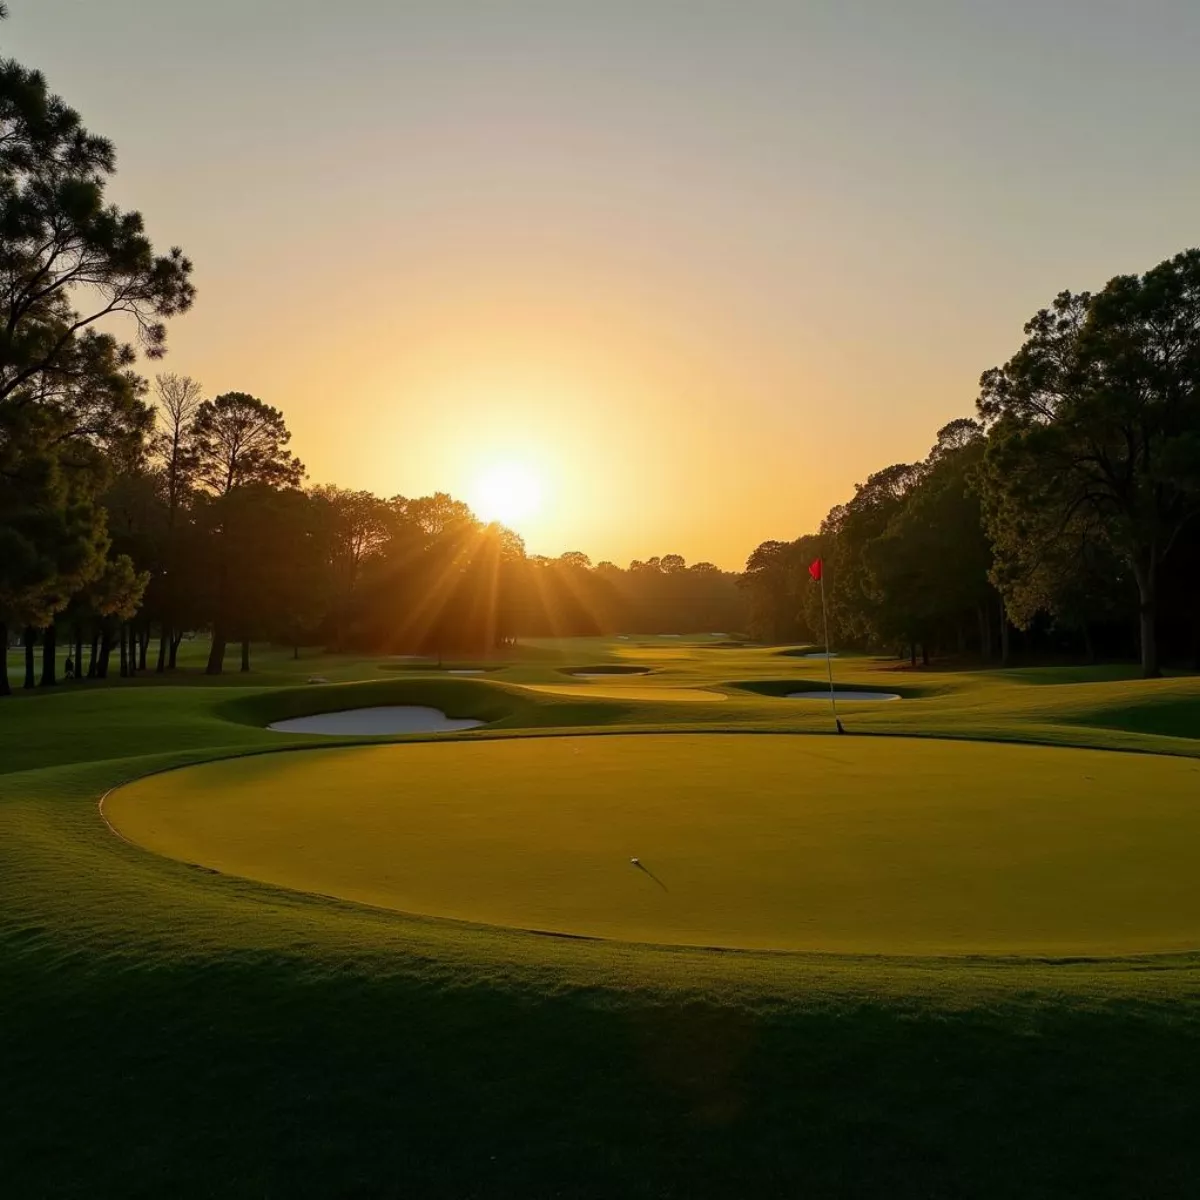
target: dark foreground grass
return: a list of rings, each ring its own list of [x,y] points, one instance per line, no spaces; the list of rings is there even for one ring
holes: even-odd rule
[[[301,963],[252,954],[240,960],[146,965],[117,972],[83,960],[54,972],[34,953],[6,974],[3,1030],[5,1185],[9,1195],[366,1196],[1066,1196],[1195,1195],[1196,1167],[1194,1092],[1200,1045],[1190,1018],[1131,1004],[1079,1012],[1048,1002],[944,1014],[873,1001],[761,1013],[715,1002],[527,991],[461,981],[430,982],[348,964],[317,977]]]
[[[1200,1077],[1200,965],[1194,956],[1092,961],[900,960],[682,951],[559,939],[415,919],[234,880],[158,858],[114,838],[97,818],[96,799],[108,788],[152,770],[239,752],[319,742],[264,734],[251,720],[313,705],[312,691],[264,691],[257,679],[245,688],[180,686],[21,698],[0,709],[0,1194],[16,1196],[668,1196],[1195,1196],[1200,1189],[1195,1080]],[[1194,733],[1176,732],[1176,703],[1197,695],[1195,680],[1142,685],[1091,675],[1066,687],[1029,687],[1016,678],[937,677],[953,689],[858,718],[866,732],[937,732],[1200,752]],[[391,679],[385,698],[489,704],[507,691],[508,734],[638,727],[804,729],[812,721],[771,696],[704,705],[610,703],[518,692],[509,680],[549,681],[554,669],[520,666],[486,681]],[[694,686],[781,675],[778,656],[728,649],[662,662],[663,685]],[[376,666],[325,664],[350,676],[379,678]],[[851,682],[868,683],[872,666],[838,664]],[[1170,732],[1146,714],[1166,702]],[[561,658],[585,660],[575,644]]]

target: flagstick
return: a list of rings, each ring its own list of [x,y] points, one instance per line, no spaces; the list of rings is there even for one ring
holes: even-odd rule
[[[826,659],[830,693],[831,710],[838,735],[844,733],[843,725],[837,715],[830,649],[824,585],[824,573],[823,562],[819,581],[821,593]]]

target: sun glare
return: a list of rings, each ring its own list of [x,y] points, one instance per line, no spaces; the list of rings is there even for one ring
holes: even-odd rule
[[[513,528],[521,521],[535,514],[542,504],[542,487],[539,478],[526,466],[516,463],[502,463],[489,468],[478,479],[473,490],[471,507],[482,520],[489,522],[496,521]]]

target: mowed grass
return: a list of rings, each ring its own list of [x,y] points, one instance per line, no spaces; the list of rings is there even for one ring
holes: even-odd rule
[[[205,647],[185,646],[188,672],[17,696],[0,704],[0,1179],[12,1196],[488,1196],[553,1197],[900,1196],[1195,1196],[1200,1190],[1194,1099],[1200,1068],[1200,961],[1195,954],[997,958],[713,951],[574,939],[412,916],[191,867],[115,838],[96,811],[104,792],[160,770],[271,750],[382,741],[285,736],[264,730],[269,720],[365,704],[421,703],[490,722],[486,729],[440,740],[430,750],[552,745],[563,735],[756,733],[765,751],[829,732],[828,710],[779,698],[773,685],[822,685],[825,667],[768,648],[720,648],[636,636],[547,642],[492,660],[487,678],[448,678],[427,663],[400,672],[387,660],[255,650],[255,672],[208,680],[195,672]],[[1122,668],[908,672],[889,662],[846,656],[833,665],[837,682],[902,692],[903,700],[848,714],[846,747],[886,744],[894,734],[1020,751],[1019,742],[1128,751],[1097,756],[1132,773],[1123,820],[1131,827],[1159,803],[1159,754],[1183,770],[1200,759],[1200,679],[1186,676],[1144,683]],[[713,690],[727,698],[709,703],[537,693],[528,686],[563,684],[559,668],[595,662],[652,666],[644,686]],[[1160,838],[1167,861],[1194,845],[1184,814],[1173,808]],[[1079,861],[1094,848],[1086,796],[1077,801]],[[384,754],[426,749],[411,736]]]
[[[908,739],[675,734],[652,736],[572,737],[330,750],[239,758],[149,777],[112,793],[104,814],[123,835],[155,852],[241,877],[408,912],[487,924],[653,943],[862,954],[1114,955],[1188,950],[1200,945],[1200,888],[1195,887],[1195,847],[1200,844],[1200,763],[1180,758],[1117,756],[1097,751]]]
[[[568,685],[538,684],[528,685],[530,690],[544,694],[583,699],[601,699],[632,700],[638,702],[712,702],[726,699],[721,693],[712,690],[666,686],[654,683],[614,684],[605,682]]]

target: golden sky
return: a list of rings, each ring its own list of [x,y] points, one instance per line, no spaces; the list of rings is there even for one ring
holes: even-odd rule
[[[469,499],[489,469],[514,463],[540,480],[543,508],[517,525],[533,553],[582,549],[598,561],[674,553],[736,569],[758,541],[808,532],[873,469],[924,455],[941,423],[972,411],[978,374],[1016,350],[1023,322],[1062,287],[1090,288],[1196,243],[1200,172],[1194,147],[1200,6],[1181,0],[1121,5],[1082,0],[910,0],[727,0],[409,0],[345,0],[336,7],[303,0],[13,0],[2,51],[45,70],[53,86],[119,148],[118,202],[144,210],[156,241],[181,244],[196,263],[197,308],[173,325],[166,369],[197,376],[209,391],[246,390],[283,409],[312,480],[413,496],[443,489]]]

